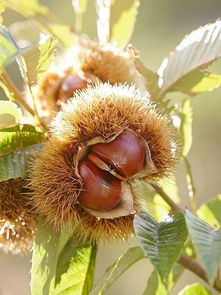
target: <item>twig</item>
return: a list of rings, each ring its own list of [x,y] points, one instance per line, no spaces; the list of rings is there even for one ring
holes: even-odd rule
[[[16,101],[22,105],[32,116],[35,116],[35,112],[34,111],[27,103],[24,99],[21,93],[15,85],[11,79],[8,74],[5,70],[2,70],[1,75],[1,77],[3,81],[7,87],[10,93],[13,93],[13,95]]]
[[[34,111],[35,117],[39,125],[41,125],[44,130],[47,131],[48,131],[48,127],[41,118],[38,113],[36,102],[34,93],[33,93],[31,85],[28,83],[29,92],[30,92],[32,98],[34,109]]]
[[[201,265],[197,262],[193,260],[187,256],[183,255],[181,255],[178,261],[179,263],[192,272],[209,284],[209,282],[205,271]],[[156,184],[152,184],[152,186],[155,190],[171,208],[173,210],[183,212],[183,209],[180,207],[175,203],[173,201],[163,190],[163,189]],[[221,287],[215,283],[212,287],[216,290],[220,292],[221,291]]]
[[[173,201],[164,191],[161,187],[156,184],[152,184],[152,186],[155,190],[164,200],[171,208],[173,210],[182,212],[185,211],[174,202]]]
[[[187,269],[194,273],[195,274],[207,283],[209,284],[209,282],[205,271],[200,264],[195,261],[184,255],[181,255],[178,261],[178,263],[182,265]],[[214,284],[212,287],[219,292],[221,292],[221,287]]]
[[[189,196],[191,203],[191,209],[193,213],[196,213],[197,208],[196,207],[196,191],[192,175],[191,167],[189,162],[185,156],[183,157],[186,171],[186,177],[188,190]]]

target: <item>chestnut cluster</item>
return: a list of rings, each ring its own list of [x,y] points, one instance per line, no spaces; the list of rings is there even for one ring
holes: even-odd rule
[[[66,100],[73,96],[74,92],[82,89],[87,87],[90,82],[89,80],[69,70],[68,70],[63,74],[65,75],[61,76],[56,73],[49,73],[46,78],[45,78],[41,87],[42,95],[42,99],[43,101],[46,97],[48,105],[53,106],[54,111],[58,111],[61,104],[61,102],[66,102]]]
[[[86,160],[82,161],[79,166],[79,173],[83,182],[83,189],[78,199],[81,205],[86,208],[97,211],[107,211],[112,209],[118,205],[122,197],[122,191],[121,182],[125,181],[129,178],[134,176],[139,172],[145,168],[145,147],[142,139],[134,131],[127,129],[109,143],[99,143],[92,146]]]

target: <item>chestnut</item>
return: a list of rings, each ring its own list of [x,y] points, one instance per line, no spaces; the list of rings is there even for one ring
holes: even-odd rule
[[[114,169],[122,176],[126,177],[130,177],[136,174],[140,171],[144,169],[145,165],[145,148],[144,144],[142,140],[136,133],[128,129],[124,131],[112,141],[108,143],[99,143],[92,146],[92,152],[98,157],[108,164]]]
[[[67,75],[69,76],[65,77],[60,86],[57,92],[57,96],[56,94],[57,100],[65,101],[73,96],[74,91],[79,90],[80,90],[87,87],[87,81],[83,79],[79,76],[77,74],[73,74],[71,75]]]
[[[78,198],[79,203],[84,207],[92,210],[99,211],[106,211],[110,210],[116,206],[120,202],[121,198],[121,182],[110,174],[96,167],[92,162],[88,161],[83,161],[79,166],[79,173],[84,183],[83,188]]]

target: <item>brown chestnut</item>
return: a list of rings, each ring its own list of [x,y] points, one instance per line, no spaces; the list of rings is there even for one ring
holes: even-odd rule
[[[112,141],[108,143],[99,143],[92,146],[92,152],[96,155],[106,163],[112,166],[112,169],[116,169],[119,174],[125,177],[130,177],[136,174],[144,168],[145,164],[145,148],[141,138],[133,131],[128,129],[123,132]]]
[[[59,88],[57,92],[57,100],[65,101],[73,96],[74,91],[79,90],[80,90],[87,87],[87,81],[83,79],[79,76],[75,74],[71,75],[67,75],[69,76],[65,77]]]
[[[99,211],[106,211],[110,210],[116,206],[120,202],[121,198],[121,182],[110,174],[97,168],[93,163],[88,161],[85,161],[79,164],[79,173],[82,179],[84,184],[83,189],[80,194],[78,199],[80,204],[84,207],[92,210]]]

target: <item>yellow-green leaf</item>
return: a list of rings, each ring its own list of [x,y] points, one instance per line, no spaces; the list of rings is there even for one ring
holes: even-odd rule
[[[192,143],[192,110],[191,106],[190,99],[185,99],[183,103],[179,114],[181,119],[180,132],[182,139],[182,143],[183,147],[182,148],[182,152],[183,156],[187,156],[188,152],[189,153]]]
[[[140,0],[113,0],[112,3],[110,15],[110,39],[116,42],[119,46],[123,46],[130,42],[131,37],[133,33],[137,15],[138,13],[138,8],[140,4]]]
[[[22,116],[21,110],[20,110],[16,104],[10,101],[2,101],[1,99],[0,104],[0,129],[2,128],[6,128],[14,126],[18,124],[19,123]]]

